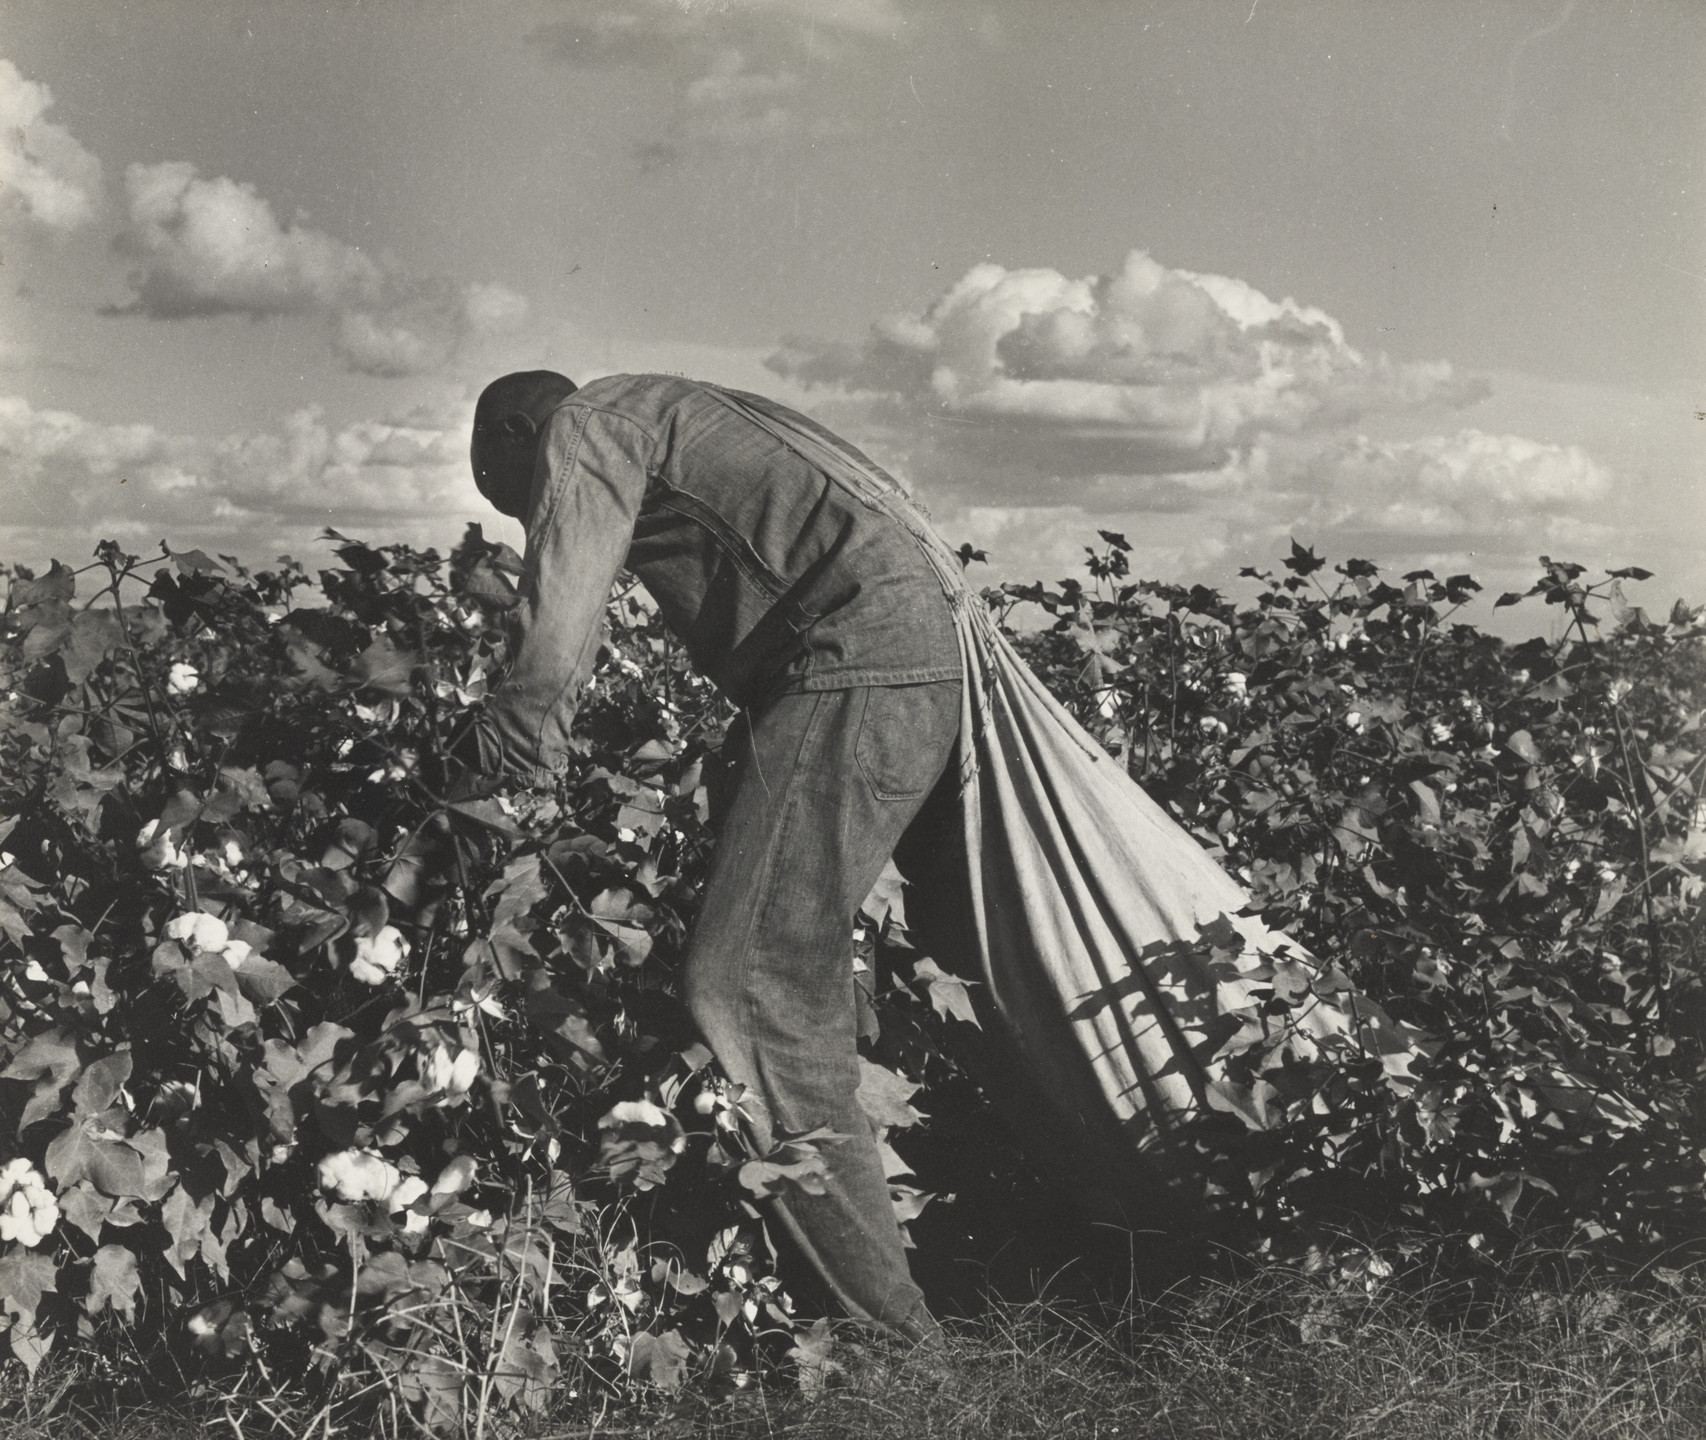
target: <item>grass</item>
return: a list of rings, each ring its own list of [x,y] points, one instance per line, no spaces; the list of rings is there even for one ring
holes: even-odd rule
[[[518,1434],[556,1440],[647,1436],[670,1440],[991,1440],[995,1437],[1085,1437],[1089,1440],[1493,1440],[1695,1440],[1706,1435],[1706,1283],[1676,1275],[1671,1287],[1586,1280],[1564,1289],[1504,1285],[1466,1306],[1463,1291],[1442,1285],[1413,1294],[1360,1278],[1272,1269],[1234,1280],[1196,1280],[1157,1300],[1110,1310],[1040,1302],[994,1306],[979,1319],[955,1324],[945,1356],[895,1358],[890,1364],[845,1343],[834,1353],[853,1370],[807,1396],[789,1371],[743,1391],[562,1400],[563,1409],[519,1432],[488,1425],[487,1436]],[[176,1440],[180,1436],[348,1436],[380,1433],[370,1425],[329,1425],[307,1410],[278,1412],[276,1423],[242,1395],[190,1395],[180,1408],[125,1408],[81,1385],[67,1382],[46,1365],[26,1397],[13,1365],[0,1399],[14,1414],[0,1425],[2,1440]]]

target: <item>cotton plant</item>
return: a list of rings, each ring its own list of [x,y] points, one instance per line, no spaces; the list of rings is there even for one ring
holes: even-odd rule
[[[367,1434],[366,1395],[407,1396],[416,1420],[455,1428],[445,1374],[541,1377],[533,1389],[571,1395],[580,1359],[552,1359],[547,1324],[639,1386],[759,1364],[759,1331],[792,1325],[745,1201],[763,1188],[809,1184],[819,1137],[752,1156],[738,1088],[672,1048],[685,1030],[672,975],[710,853],[708,761],[729,719],[675,644],[617,603],[585,707],[584,742],[562,784],[447,803],[441,761],[488,677],[503,673],[510,576],[476,540],[454,562],[343,542],[325,585],[213,572],[191,556],[104,641],[101,603],[55,640],[69,572],[11,586],[16,626],[0,643],[0,938],[23,1001],[0,1049],[33,1137],[0,1134],[0,1156],[35,1154],[0,1186],[0,1287],[15,1318],[0,1346],[31,1364],[30,1333],[150,1358],[178,1339],[185,1298],[222,1297],[186,1325],[196,1341],[238,1336],[284,1385],[307,1356],[332,1356],[351,1381],[329,1423]],[[1605,658],[1483,652],[1371,576],[1362,595],[1349,578],[1338,601],[1272,586],[1279,604],[1245,612],[1203,595],[1145,590],[1097,601],[1095,667],[1072,629],[1013,640],[1110,753],[1245,864],[1265,917],[1362,977],[1378,972],[1415,1017],[1463,1040],[1412,1073],[1263,1042],[1241,1062],[1276,1114],[1308,1111],[1296,1137],[1252,1136],[1307,1175],[1359,1177],[1463,1230],[1581,1207],[1582,1241],[1687,1223],[1699,1170],[1665,1169],[1680,1106],[1616,1125],[1579,1090],[1559,1132],[1545,1115],[1554,1031],[1641,1097],[1683,1094],[1700,1061],[1679,965],[1706,848],[1698,842],[1696,697],[1656,669],[1706,622],[1653,623]],[[877,1017],[934,1074],[954,1011],[932,970],[879,924],[866,926]],[[1243,1166],[1227,1172],[1229,1214],[1312,1218],[1287,1169],[1245,1187]],[[1259,1033],[1300,982],[1295,964],[1273,959],[1271,980],[1239,989]],[[429,833],[448,863],[408,895],[389,887],[388,866]],[[951,1085],[918,1101],[938,1118],[913,1143],[919,1156],[963,1116]],[[688,1214],[716,1238],[703,1250],[652,1228],[661,1214]],[[612,1240],[597,1219],[609,1196],[635,1192],[631,1233]],[[58,695],[34,700],[17,687],[48,661]],[[1669,787],[1665,811],[1640,810],[1643,776]],[[1192,615],[1207,606],[1229,626],[1207,646]],[[438,1269],[429,1230],[458,1258],[454,1290]],[[33,1317],[23,1285],[56,1274]],[[629,1244],[637,1266],[612,1267],[608,1251]],[[330,1265],[329,1234],[349,1242],[344,1263]],[[604,1302],[581,1312],[582,1274]]]

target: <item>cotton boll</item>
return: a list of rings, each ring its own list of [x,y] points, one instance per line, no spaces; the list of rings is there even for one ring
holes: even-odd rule
[[[454,1094],[462,1094],[468,1090],[479,1073],[479,1055],[477,1051],[469,1049],[463,1049],[456,1058],[453,1064],[447,1088]]]
[[[192,665],[182,662],[172,664],[168,674],[166,687],[169,694],[180,697],[193,693],[200,685],[199,671]]]
[[[386,1198],[387,1205],[392,1212],[403,1210],[428,1193],[428,1184],[418,1176],[404,1176]]]
[[[419,1062],[419,1071],[421,1080],[426,1089],[431,1092],[445,1091],[449,1088],[454,1062],[447,1046],[439,1045]]]
[[[221,951],[222,956],[233,971],[238,970],[253,957],[253,949],[248,943],[235,939],[228,942]]]
[[[478,1163],[472,1156],[459,1155],[447,1163],[432,1184],[430,1192],[434,1195],[456,1195],[467,1189],[473,1182]]]
[[[192,953],[207,953],[223,951],[231,939],[225,922],[216,917],[202,912],[190,912],[176,917],[167,924],[165,932],[168,938],[180,942]]]
[[[318,1164],[318,1178],[321,1188],[334,1194],[341,1200],[352,1203],[370,1200],[384,1200],[396,1190],[403,1178],[395,1166],[377,1154],[367,1151],[348,1149],[324,1157]]]
[[[396,927],[388,925],[383,927],[373,936],[358,938],[355,943],[355,953],[350,965],[351,975],[360,982],[371,985],[379,985],[392,976],[409,951],[408,944]]]
[[[183,869],[188,865],[188,856],[172,841],[169,831],[162,831],[159,818],[157,818],[148,822],[138,833],[136,844],[140,859],[145,868],[156,871],[170,868]]]
[[[0,1241],[14,1241],[26,1248],[36,1247],[58,1224],[61,1212],[44,1176],[25,1158],[19,1156],[0,1169]]]
[[[384,983],[388,976],[387,972],[369,963],[358,955],[351,963],[350,970],[352,977],[364,984],[376,986]]]
[[[618,1102],[599,1122],[601,1128],[611,1128],[625,1124],[639,1124],[656,1127],[663,1127],[669,1124],[670,1117],[661,1107],[648,1100]]]
[[[27,1196],[22,1190],[15,1190],[0,1211],[0,1240],[17,1241],[26,1246],[33,1246],[39,1243],[41,1237],[33,1225],[33,1212]]]

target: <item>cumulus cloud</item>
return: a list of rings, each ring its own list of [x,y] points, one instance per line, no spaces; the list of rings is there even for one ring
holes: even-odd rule
[[[37,409],[18,396],[0,396],[0,459],[9,480],[0,504],[0,554],[10,561],[81,560],[102,536],[141,552],[163,537],[178,549],[189,545],[265,560],[286,549],[303,554],[326,524],[377,538],[443,546],[454,542],[466,520],[481,520],[492,531],[496,517],[473,487],[466,455],[473,400],[465,398],[381,420],[330,426],[317,408],[287,415],[276,429],[209,438],[168,433],[152,426],[103,424],[69,412]]]
[[[537,26],[528,38],[547,58],[581,68],[631,67],[659,72],[669,80],[679,103],[669,139],[644,141],[639,152],[648,166],[670,160],[695,142],[744,143],[800,130],[807,118],[796,101],[805,84],[805,66],[813,65],[820,85],[826,72],[859,52],[873,40],[896,33],[903,20],[894,0],[616,0],[587,4],[576,2],[570,14]],[[810,123],[815,133],[830,124],[820,112]]]
[[[327,317],[333,350],[352,371],[389,377],[423,374],[442,368],[470,335],[519,324],[527,309],[525,298],[498,284],[465,284],[412,272],[387,254],[373,255],[303,223],[281,223],[268,202],[250,185],[224,177],[203,178],[188,161],[130,165],[126,173],[127,220],[114,245],[135,262],[129,276],[131,298],[108,312],[171,319],[238,313],[257,318],[297,314]]]
[[[1076,474],[1116,468],[1140,473],[1215,468],[1261,434],[1326,428],[1374,411],[1465,404],[1485,391],[1456,377],[1448,363],[1402,364],[1354,349],[1334,317],[1288,298],[1278,303],[1239,279],[1168,268],[1135,249],[1117,274],[1075,280],[1046,268],[1010,270],[993,263],[977,265],[921,314],[883,318],[860,346],[794,339],[772,357],[772,369],[787,377],[888,398],[918,415],[969,422],[961,446],[1010,454],[1016,445]]]
[[[1541,551],[1573,555],[1587,563],[1630,563],[1615,547],[1633,522],[1609,513],[1614,475],[1585,448],[1457,425],[1425,432],[1487,392],[1443,363],[1404,363],[1358,348],[1332,314],[1292,298],[1275,300],[1240,279],[1167,267],[1136,251],[1115,274],[1073,280],[1053,269],[977,265],[921,312],[882,318],[859,343],[790,340],[766,360],[771,371],[803,388],[805,406],[915,485],[951,538],[989,550],[999,579],[1070,573],[1100,527],[1125,532],[1142,572],[1223,582],[1238,564],[1267,564],[1292,535],[1333,555],[1412,565],[1438,562],[1518,581]]]
[[[1628,535],[1605,503],[1616,487],[1613,474],[1580,447],[1463,428],[1455,434],[1385,442],[1365,437],[1276,437],[1241,452],[1216,471],[1167,476],[1102,474],[1070,484],[998,492],[990,503],[969,492],[949,492],[937,515],[956,543],[965,540],[991,553],[995,579],[1026,579],[1075,573],[1099,528],[1123,532],[1133,545],[1133,567],[1142,575],[1226,584],[1239,565],[1271,566],[1293,537],[1338,561],[1355,555],[1388,564],[1473,572],[1493,588],[1523,588],[1532,576],[1534,557],[1544,551],[1603,565],[1630,563]]]
[[[1475,429],[1465,429],[1452,436],[1433,436],[1405,442],[1380,443],[1358,436],[1327,457],[1324,465],[1340,494],[1382,493],[1424,497],[1431,502],[1462,507],[1492,507],[1524,513],[1565,512],[1607,497],[1613,485],[1610,473],[1579,446],[1544,443],[1518,436],[1487,434]]]
[[[1581,541],[1610,532],[1591,517],[1613,490],[1613,475],[1579,446],[1544,443],[1520,436],[1464,429],[1455,434],[1384,443],[1358,435],[1321,448],[1261,446],[1239,463],[1241,492],[1250,504],[1249,522],[1273,533],[1292,529],[1357,537],[1364,544],[1443,543],[1486,549],[1513,542],[1526,554],[1533,541],[1552,537]]]
[[[43,118],[54,102],[48,86],[26,79],[11,62],[0,58],[0,219],[25,222],[50,232],[65,232],[89,225],[101,210],[101,167],[97,158],[85,149],[66,128]]]

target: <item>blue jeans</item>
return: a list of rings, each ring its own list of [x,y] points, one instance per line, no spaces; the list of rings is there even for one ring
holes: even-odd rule
[[[685,968],[686,997],[693,1016],[730,1080],[747,1087],[754,1142],[768,1150],[774,1134],[826,1126],[849,1138],[822,1151],[829,1172],[824,1194],[810,1195],[794,1187],[772,1203],[779,1221],[849,1315],[914,1340],[932,1337],[936,1328],[908,1269],[874,1134],[855,1097],[859,1082],[851,934],[852,917],[953,756],[960,718],[960,681],[783,694],[737,722],[724,751],[733,768],[729,796]]]

